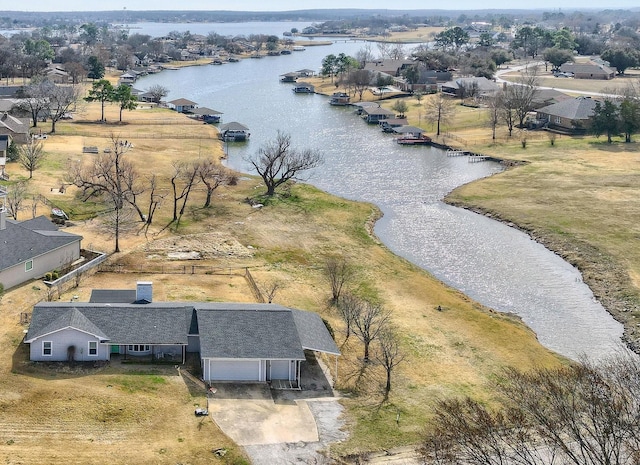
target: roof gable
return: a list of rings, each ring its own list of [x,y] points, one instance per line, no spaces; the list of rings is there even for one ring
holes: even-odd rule
[[[578,97],[578,98],[566,100],[536,110],[541,113],[545,113],[554,116],[575,120],[581,119],[585,120],[590,118],[593,115],[595,107],[598,101],[589,97]]]
[[[25,261],[52,251],[58,248],[74,242],[80,242],[82,237],[77,235],[61,231],[45,217],[41,216],[31,220],[20,222],[7,220],[5,229],[0,230],[0,242],[3,246],[3,251],[0,255],[0,271]]]

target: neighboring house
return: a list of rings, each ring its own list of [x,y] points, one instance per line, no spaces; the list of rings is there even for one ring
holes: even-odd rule
[[[8,180],[8,174],[7,176],[5,170],[7,159],[8,151],[12,143],[11,136],[7,135],[0,135],[0,180]]]
[[[605,64],[590,61],[586,63],[566,63],[560,66],[560,72],[565,73],[571,73],[575,79],[592,79],[609,80],[615,78],[616,69],[605,65]]]
[[[6,289],[16,286],[32,279],[39,279],[48,272],[62,268],[79,259],[82,236],[60,231],[57,226],[44,216],[20,222],[8,219],[5,210],[0,210],[0,244],[2,244],[2,253],[0,253],[0,281]]]
[[[471,96],[476,97],[484,97],[493,94],[499,90],[500,86],[494,82],[484,77],[468,77],[466,78],[459,78],[442,84],[441,89],[442,93],[455,97],[462,98]]]
[[[130,72],[126,72],[119,76],[118,83],[118,84],[133,85],[136,81],[138,76],[134,73]]]
[[[590,125],[596,104],[597,100],[584,96],[567,100],[538,109],[536,115],[537,120],[542,121],[548,128],[573,133],[584,133]]]
[[[404,70],[416,64],[414,61],[410,60],[383,59],[365,63],[364,69],[376,73],[383,73],[393,77],[397,77],[401,75]]]
[[[172,109],[178,112],[184,113],[192,111],[197,107],[197,103],[184,98],[181,98],[167,102],[167,105]]]
[[[28,118],[20,118],[12,116],[5,112],[0,115],[0,135],[9,135],[17,143],[23,144],[27,142],[29,137],[30,119]]]
[[[89,303],[69,302],[41,302],[34,307],[30,325],[24,341],[30,345],[30,359],[34,361],[106,361],[116,354],[128,358],[145,356],[157,359],[169,359],[184,363],[187,353],[199,353],[203,381],[262,382],[282,380],[294,387],[300,387],[300,367],[305,361],[305,351],[316,351],[339,356],[340,352],[322,320],[317,314],[273,304],[195,302],[153,302],[151,282],[139,282],[135,291],[123,290],[94,290]]]
[[[69,75],[65,70],[58,67],[49,67],[46,71],[46,76],[48,80],[57,84],[68,84],[70,79],[69,80]]]

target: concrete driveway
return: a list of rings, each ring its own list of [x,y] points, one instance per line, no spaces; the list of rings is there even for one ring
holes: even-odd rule
[[[319,437],[316,422],[306,400],[296,400],[274,399],[269,388],[266,384],[218,384],[216,393],[210,396],[208,409],[213,419],[223,432],[238,444],[243,446],[303,442],[319,442]]]

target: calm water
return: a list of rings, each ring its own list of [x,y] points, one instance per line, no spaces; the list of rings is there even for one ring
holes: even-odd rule
[[[295,147],[320,149],[325,155],[325,164],[310,175],[309,182],[331,193],[351,199],[373,202],[383,210],[384,216],[376,226],[375,232],[391,250],[427,270],[443,281],[482,303],[499,311],[516,313],[536,332],[542,344],[568,357],[577,358],[583,355],[598,358],[619,350],[622,329],[595,299],[577,271],[558,257],[516,230],[482,216],[443,204],[441,200],[446,193],[462,184],[500,172],[499,165],[489,162],[469,164],[465,157],[450,158],[441,150],[424,147],[401,147],[375,127],[368,126],[348,108],[331,107],[324,96],[292,94],[290,85],[278,83],[280,74],[306,68],[317,70],[324,55],[341,53],[354,54],[362,47],[363,43],[337,43],[330,46],[308,47],[306,51],[286,56],[244,60],[240,63],[189,68],[178,71],[168,71],[142,79],[135,86],[143,90],[154,84],[164,85],[172,91],[166,100],[184,97],[224,113],[223,122],[238,121],[250,127],[252,139],[245,145],[230,144],[228,162],[232,168],[248,171],[243,157],[256,151],[261,144],[274,138],[278,129],[290,133]]]
[[[130,29],[130,34],[138,34],[149,35],[152,37],[158,37],[163,36],[173,31],[184,32],[188,31],[193,34],[208,35],[211,31],[223,36],[231,36],[242,35],[246,37],[252,34],[256,34],[275,35],[279,37],[283,37],[283,32],[291,31],[292,28],[296,28],[300,31],[312,24],[311,22],[277,21],[279,22],[251,22],[229,23],[155,23],[151,22],[135,23],[124,25]]]

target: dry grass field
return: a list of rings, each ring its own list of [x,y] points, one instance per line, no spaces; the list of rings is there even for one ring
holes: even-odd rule
[[[486,309],[392,254],[369,233],[378,212],[373,206],[332,197],[306,185],[294,185],[288,195],[278,197],[259,210],[244,201],[261,193],[264,187],[254,178],[242,177],[238,185],[218,189],[212,207],[203,209],[204,191],[197,189],[178,230],[166,227],[171,216],[170,195],[163,204],[148,235],[140,234],[135,223],[121,239],[122,252],[111,257],[110,262],[124,264],[140,273],[100,273],[85,277],[78,287],[62,293],[60,300],[87,299],[92,288],[133,288],[137,280],[153,280],[156,300],[255,301],[242,273],[247,266],[261,287],[278,282],[277,303],[318,312],[332,324],[343,351],[337,375],[337,386],[350,394],[344,401],[350,440],[331,449],[332,453],[343,454],[416,443],[429,419],[431,406],[440,396],[467,394],[489,401],[493,399],[491,380],[506,365],[524,368],[563,362],[538,344],[534,334],[516,319]],[[172,367],[104,367],[71,370],[28,363],[25,349],[20,343],[25,328],[19,324],[20,314],[46,295],[45,286],[38,281],[9,291],[2,300],[0,337],[8,350],[0,362],[0,459],[6,463],[243,463],[243,455],[212,423],[194,418],[193,407],[205,401],[200,392],[188,385]],[[113,135],[134,144],[127,156],[142,174],[157,174],[163,181],[167,194],[172,161],[223,155],[214,129],[167,110],[148,108],[124,113],[122,125],[113,106],[106,109],[108,123],[97,123],[101,109],[97,103],[83,105],[72,121],[58,124],[58,133],[45,140],[46,163],[35,172],[28,188],[69,212],[73,226],[64,229],[84,236],[83,246],[110,252],[114,244],[99,203],[80,203],[75,187],[64,184],[68,161],[90,162],[96,155],[82,152],[84,146],[107,148]],[[381,303],[392,312],[407,359],[396,371],[390,401],[381,405],[383,374],[375,365],[362,370],[361,346],[352,336],[345,344],[344,327],[334,309],[328,307],[329,289],[322,270],[328,256],[341,255],[358,267],[352,289]],[[165,265],[189,268],[195,264],[217,268],[213,274],[148,274],[148,268]],[[169,259],[172,252],[199,252],[204,257],[196,262]],[[7,168],[14,182],[28,174],[14,163]],[[226,446],[231,452],[223,458],[214,458],[210,450]],[[48,214],[48,208],[41,205],[37,213]]]

